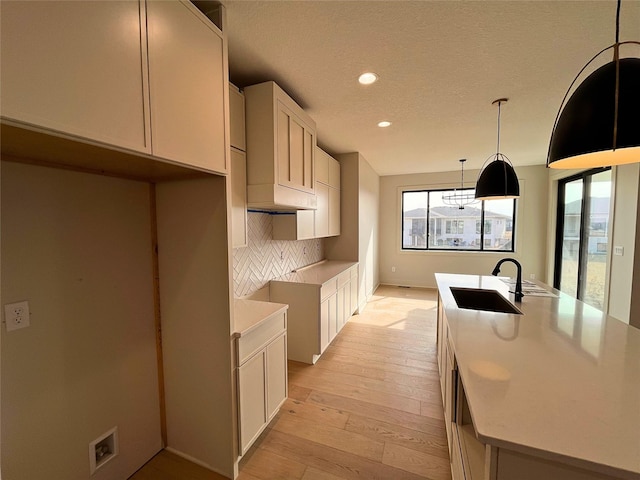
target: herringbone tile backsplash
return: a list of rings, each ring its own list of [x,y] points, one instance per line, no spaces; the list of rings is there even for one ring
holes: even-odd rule
[[[298,241],[281,241],[272,239],[272,215],[265,213],[249,213],[248,214],[248,247],[233,249],[234,293],[236,297],[246,296],[265,286],[270,280],[290,272],[295,269],[320,261],[324,258],[323,239],[317,239]]]

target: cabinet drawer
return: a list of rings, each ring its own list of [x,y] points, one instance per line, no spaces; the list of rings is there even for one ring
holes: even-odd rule
[[[337,287],[340,288],[350,281],[351,275],[350,270],[346,270],[338,275],[337,278]]]
[[[238,365],[241,365],[257,351],[264,347],[269,341],[286,330],[286,313],[281,313],[266,320],[247,334],[237,339]]]
[[[321,300],[323,300],[337,291],[337,278],[332,278],[332,279],[322,285],[320,293],[321,293]]]

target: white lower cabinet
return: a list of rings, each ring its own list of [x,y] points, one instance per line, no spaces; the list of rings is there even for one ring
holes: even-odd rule
[[[269,344],[266,348],[266,378],[267,418],[270,419],[275,415],[287,396],[287,379],[286,375],[287,369],[286,335],[280,335]]]
[[[262,350],[238,368],[238,390],[240,421],[240,442],[241,452],[243,455],[267,422],[265,394],[267,389],[266,374],[266,352]]]
[[[321,335],[322,339],[321,344],[321,353],[325,351],[325,350],[333,339],[337,335],[338,329],[337,314],[336,316],[337,308],[338,294],[335,292],[321,302]]]
[[[287,350],[289,359],[305,363],[314,364],[346,323],[357,308],[357,289],[352,289],[352,284],[357,285],[357,264],[339,262],[340,266],[334,268],[325,266],[318,267],[318,273],[311,270],[292,274],[282,279],[278,279],[270,281],[270,297],[272,301],[289,305],[287,339],[288,343]],[[329,271],[326,277],[323,268]]]
[[[244,455],[274,416],[287,397],[287,369],[286,312],[279,312],[275,315],[266,318],[243,334],[236,334],[238,408],[239,454]]]

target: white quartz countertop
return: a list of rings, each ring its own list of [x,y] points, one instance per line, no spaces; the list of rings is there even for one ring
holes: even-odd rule
[[[234,316],[235,328],[234,337],[242,337],[258,326],[264,321],[288,309],[288,305],[284,304],[269,302],[244,299],[235,299],[234,304]]]
[[[486,443],[571,464],[621,478],[640,479],[640,331],[556,290],[557,297],[524,297],[521,303],[515,303],[505,284],[496,277],[468,275],[436,274],[438,289],[449,327],[449,333],[478,438]],[[499,291],[522,311],[523,315],[496,313],[458,308],[449,286],[491,289]]]
[[[302,283],[316,285],[320,286],[333,278],[357,264],[357,262],[339,261],[325,260],[302,268],[290,273],[272,280],[278,282]]]

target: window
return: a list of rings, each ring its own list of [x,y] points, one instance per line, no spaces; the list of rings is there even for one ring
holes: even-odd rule
[[[447,234],[463,234],[464,232],[464,221],[462,220],[446,220],[446,228],[445,230]]]
[[[474,251],[514,251],[513,235],[514,229],[516,201],[512,199],[483,201],[462,208],[444,205],[443,195],[451,194],[451,190],[421,190],[402,192],[402,250],[451,250]],[[472,189],[458,191],[465,194],[474,194]]]

